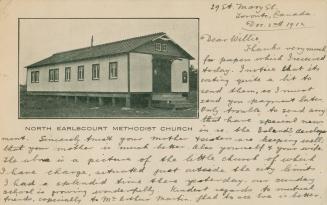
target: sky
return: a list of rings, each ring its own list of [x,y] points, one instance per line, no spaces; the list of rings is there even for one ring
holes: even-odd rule
[[[93,45],[97,45],[120,40],[159,32],[165,32],[172,39],[196,59],[190,62],[197,69],[198,51],[198,23],[197,19],[20,19],[19,50],[19,55],[20,83],[25,85],[26,77],[26,66],[48,57],[55,53],[75,49],[86,47],[90,46],[91,40],[93,34]]]

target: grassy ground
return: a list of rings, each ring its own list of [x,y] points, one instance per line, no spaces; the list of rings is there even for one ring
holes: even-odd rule
[[[188,109],[174,110],[170,109],[142,107],[135,105],[129,110],[123,109],[124,101],[117,101],[116,106],[111,106],[110,102],[105,101],[105,105],[99,107],[95,98],[91,100],[87,105],[84,98],[75,104],[72,96],[67,103],[64,97],[36,96],[27,96],[23,88],[20,93],[20,116],[23,118],[71,118],[126,118],[130,117],[145,118],[179,118],[183,117],[190,118],[197,116],[196,96],[196,92],[191,92],[189,99],[194,105],[192,108]]]

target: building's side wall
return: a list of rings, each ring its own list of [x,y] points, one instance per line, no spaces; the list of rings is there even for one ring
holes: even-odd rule
[[[174,60],[171,66],[171,88],[172,92],[189,92],[189,60],[187,59],[182,59],[178,60]],[[182,72],[185,71],[187,72],[187,83],[183,83],[182,78]]]
[[[152,92],[152,55],[148,54],[134,53],[130,53],[130,91],[133,92]]]
[[[27,91],[59,92],[128,92],[128,83],[127,54],[118,56],[98,58],[99,59],[86,60],[77,62],[65,63],[52,66],[47,66],[36,68],[28,69],[27,76]],[[118,62],[118,79],[109,79],[109,62]],[[59,67],[59,82],[49,82],[49,69],[54,69]],[[92,80],[92,64],[100,64],[100,80]],[[84,65],[84,81],[79,81],[77,78],[78,66],[82,66],[80,65]],[[31,72],[36,70],[40,71],[39,72],[39,83],[31,83]],[[65,82],[65,67],[71,67],[71,79],[69,82]]]

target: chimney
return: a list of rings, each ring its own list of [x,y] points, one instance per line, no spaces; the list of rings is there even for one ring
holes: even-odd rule
[[[93,47],[93,36],[92,34],[91,41],[91,47]]]

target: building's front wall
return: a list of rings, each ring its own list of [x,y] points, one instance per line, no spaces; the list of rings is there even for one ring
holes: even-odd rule
[[[173,61],[171,67],[171,91],[174,92],[189,92],[189,60],[187,59],[179,59]],[[182,74],[184,70],[185,71],[187,72],[187,82],[185,83],[183,82],[183,78]]]
[[[130,88],[131,92],[152,92],[152,55],[150,54],[134,53],[130,53]]]
[[[77,62],[65,63],[54,65],[28,69],[27,76],[27,91],[57,92],[128,92],[128,61],[127,54],[118,56],[98,58],[97,59],[87,60]],[[118,62],[118,79],[109,79],[109,62]],[[59,82],[49,82],[49,69],[55,69],[59,67]],[[96,80],[92,80],[92,64],[100,64],[100,79]],[[79,81],[77,77],[78,66],[84,65],[84,81]],[[31,83],[31,71],[39,71],[39,83]],[[71,70],[71,77],[70,81],[66,82],[65,79],[65,68],[70,66]]]
[[[153,92],[153,77],[152,58],[152,54],[134,53],[130,53],[130,84],[131,92]],[[189,92],[189,59],[177,59],[172,62],[171,67],[171,92]],[[187,71],[187,82],[185,83],[183,82],[182,75],[183,71]]]
[[[177,45],[170,41],[165,41],[158,39],[147,43],[135,49],[135,52],[143,53],[143,55],[149,55],[162,56],[169,57],[178,58],[178,60],[174,60],[171,66],[171,92],[189,92],[189,60],[185,58],[185,52],[180,49]],[[146,67],[137,70],[140,71],[144,71],[143,81],[149,81],[147,82],[142,82],[144,86],[142,89],[146,90],[150,90],[149,88],[150,86],[152,91],[152,68],[150,73],[149,65],[152,61],[150,63],[150,58],[146,58],[143,63],[146,64]],[[166,51],[161,50],[161,51],[156,50],[156,43],[160,43],[161,45],[166,44]],[[187,71],[187,82],[183,83],[182,79],[182,75],[183,71]],[[138,73],[139,77],[143,73]],[[146,89],[144,89],[146,84]],[[142,64],[139,66],[143,66]],[[133,68],[131,65],[131,69]]]
[[[175,44],[170,41],[164,41],[160,39],[154,41],[152,41],[145,44],[135,49],[135,52],[152,54],[157,55],[169,56],[180,57],[182,58],[185,57],[185,53]],[[156,43],[165,44],[166,44],[167,48],[166,51],[159,51],[155,49],[155,47]]]

